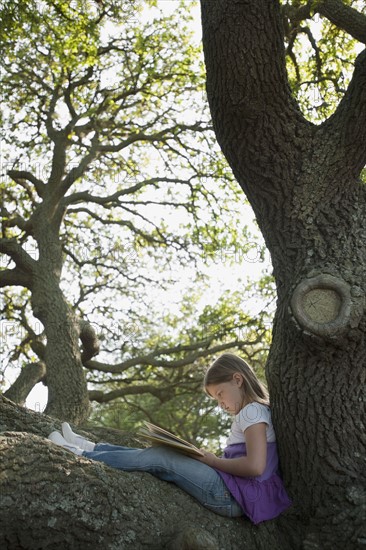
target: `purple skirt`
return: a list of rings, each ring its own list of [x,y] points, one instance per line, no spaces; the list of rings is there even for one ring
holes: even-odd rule
[[[245,513],[255,525],[263,521],[273,519],[286,510],[292,503],[286,492],[281,478],[278,471],[278,458],[276,441],[272,443],[267,443],[267,462],[265,471],[261,476],[249,477],[236,476],[219,470],[216,470],[222,478],[232,495],[240,505]],[[223,458],[237,458],[242,456],[246,456],[246,443],[229,445],[225,448]]]

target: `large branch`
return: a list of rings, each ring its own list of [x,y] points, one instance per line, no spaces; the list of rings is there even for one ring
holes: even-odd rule
[[[141,385],[127,386],[113,390],[107,393],[101,390],[91,390],[88,392],[90,401],[95,401],[99,403],[107,403],[121,397],[132,395],[140,395],[148,393],[155,396],[159,399],[163,395],[165,395],[168,388],[164,386],[164,388],[160,388],[156,386],[149,384]]]
[[[350,6],[348,6],[341,0],[318,0],[314,3],[315,7],[315,11],[325,17],[336,26],[344,30],[357,40],[365,44],[366,44],[366,16]]]
[[[99,136],[97,132],[96,132],[91,141],[91,146],[87,154],[83,157],[78,165],[71,170],[61,182],[60,190],[63,196],[68,191],[75,181],[83,176],[89,167],[91,163],[95,160],[98,154],[99,146]],[[66,149],[66,143],[65,146]]]
[[[46,365],[42,362],[30,363],[23,367],[18,377],[8,390],[3,395],[12,401],[24,406],[24,404],[28,395],[35,385],[44,379],[46,372]]]
[[[39,196],[43,198],[45,185],[43,181],[38,178],[31,173],[27,171],[17,170],[10,170],[6,173],[17,183],[19,183],[24,186],[24,180],[28,181],[33,184]]]
[[[249,522],[242,518],[235,520],[219,516],[207,510],[184,492],[173,485],[159,480],[149,474],[124,472],[73,454],[55,445],[45,438],[55,429],[60,430],[60,422],[45,415],[25,409],[0,396],[0,450],[1,454],[0,469],[0,547],[5,548],[25,548],[74,549],[93,550],[98,547],[108,550],[114,549],[164,548],[168,550],[198,549],[215,550],[222,548],[237,550],[244,548],[270,548],[274,550],[289,550],[291,545],[286,544],[275,521],[264,522],[254,528]],[[108,441],[113,444],[136,446],[136,438],[118,430],[87,427],[88,433],[74,427],[76,431],[95,441]]]
[[[366,49],[357,58],[355,64],[355,68],[352,79],[346,92],[335,112],[318,130],[321,134],[325,132],[333,137],[332,142],[332,147],[337,150],[337,156],[340,160],[344,159],[340,164],[349,169],[352,167],[352,171],[349,175],[351,179],[358,177],[366,162]],[[333,165],[333,160],[330,155],[329,162]]]
[[[20,270],[31,275],[36,267],[36,262],[22,247],[15,238],[0,238],[0,253],[3,253],[9,256]]]
[[[168,368],[177,368],[189,365],[198,359],[206,357],[225,350],[234,348],[238,349],[242,349],[250,344],[253,345],[256,341],[240,341],[236,340],[210,347],[211,341],[207,340],[206,342],[198,342],[188,345],[180,345],[169,348],[165,348],[157,349],[150,353],[127,360],[117,364],[108,364],[96,361],[88,361],[83,365],[90,370],[112,373],[121,373],[132,367],[143,365]],[[187,352],[185,356],[181,359],[171,360],[162,359],[161,356],[178,353],[179,352]],[[261,339],[258,334],[258,341]]]
[[[3,228],[17,227],[26,233],[30,234],[32,230],[32,222],[23,218],[17,214],[12,215],[4,208],[2,209],[3,221]]]
[[[286,192],[285,185],[292,186],[299,167],[299,144],[310,134],[311,126],[301,114],[289,88],[286,69],[282,22],[278,0],[223,0],[216,2],[209,0],[201,0],[204,50],[207,75],[207,92],[217,139],[237,178],[256,212],[263,207],[258,203],[261,193],[280,195]]]
[[[13,269],[7,269],[0,272],[0,288],[3,288],[7,286],[20,286],[31,289],[32,284],[32,278],[30,274],[23,271],[19,268],[15,268]]]
[[[285,17],[295,24],[312,17],[314,13],[318,13],[327,19],[337,27],[345,31],[354,38],[362,43],[366,43],[366,16],[352,7],[347,5],[341,0],[308,0],[306,4],[300,5],[287,4],[282,7],[282,11]]]

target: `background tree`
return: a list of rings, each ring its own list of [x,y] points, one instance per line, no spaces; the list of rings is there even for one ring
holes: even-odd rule
[[[146,334],[134,336],[133,351],[127,353],[132,358],[113,364],[93,360],[86,364],[92,369],[88,384],[95,389],[90,389],[89,396],[93,403],[90,423],[134,431],[143,419],[147,419],[156,424],[167,426],[183,437],[199,444],[212,440],[216,448],[221,442],[217,437],[226,432],[230,418],[225,415],[211,415],[216,405],[202,393],[202,381],[204,372],[211,357],[227,350],[238,349],[264,379],[263,367],[268,352],[270,337],[271,309],[265,309],[256,317],[244,313],[247,301],[260,292],[256,288],[243,292],[229,293],[212,306],[206,306],[200,315],[190,293],[187,297],[181,310],[178,314],[162,318],[158,311],[151,315],[150,328],[147,318],[142,326]]]
[[[202,2],[203,39],[207,76],[207,90],[216,136],[236,178],[250,201],[272,258],[278,296],[273,338],[266,370],[285,481],[295,503],[291,514],[280,521],[293,547],[332,548],[361,548],[365,543],[365,399],[366,327],[365,184],[361,178],[366,159],[366,55],[364,49],[356,59],[355,41],[366,42],[365,4],[349,1],[332,0],[284,3],[270,0]],[[346,70],[351,63],[355,66],[350,83]],[[303,97],[313,109],[310,117],[304,107]],[[307,43],[311,45],[305,66],[303,59]],[[308,96],[317,89],[320,101]],[[289,56],[288,75],[286,71],[286,49]],[[293,93],[289,81],[296,87]],[[303,34],[307,40],[298,41]]]
[[[89,2],[15,2],[2,4],[2,85],[3,89],[2,194],[3,232],[0,247],[8,260],[0,274],[0,285],[5,288],[3,313],[7,321],[4,329],[20,337],[9,353],[11,361],[23,362],[26,366],[6,396],[21,403],[34,384],[43,379],[50,393],[46,413],[78,422],[85,420],[89,411],[89,397],[103,403],[119,397],[146,393],[161,394],[167,401],[168,387],[175,388],[181,371],[172,372],[177,360],[181,368],[220,350],[240,345],[238,318],[214,337],[196,333],[195,341],[187,332],[187,324],[180,323],[181,336],[162,338],[154,327],[158,316],[148,319],[146,309],[152,314],[152,295],[174,281],[179,267],[195,263],[202,253],[209,259],[219,247],[240,246],[247,234],[244,223],[240,227],[229,222],[225,211],[232,215],[237,191],[214,142],[210,121],[202,96],[204,78],[196,47],[190,44],[188,12],[182,9],[168,19],[153,9],[144,24],[139,2],[129,4],[121,13],[111,1],[99,7]],[[160,332],[172,325],[172,319],[160,320]],[[101,342],[105,353],[98,362],[90,360],[99,352]],[[95,388],[88,394],[84,369]],[[232,200],[225,199],[224,190],[231,189]],[[201,371],[196,368],[195,387]],[[166,386],[163,390],[156,387],[158,381]],[[109,392],[101,391],[108,381]],[[220,322],[217,308],[216,327]]]

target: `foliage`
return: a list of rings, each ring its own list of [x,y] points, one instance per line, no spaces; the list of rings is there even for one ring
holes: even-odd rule
[[[154,311],[153,324],[149,327],[148,318],[142,325],[149,328],[146,334],[136,334],[123,354],[137,360],[130,368],[127,361],[121,363],[110,379],[107,364],[98,364],[107,372],[96,375],[98,365],[94,363],[94,370],[89,380],[95,389],[90,396],[101,405],[94,404],[91,421],[134,432],[144,419],[162,425],[189,440],[201,444],[211,440],[217,450],[223,442],[217,435],[226,432],[230,421],[227,415],[212,415],[217,405],[203,393],[202,379],[212,355],[226,351],[237,352],[250,363],[259,377],[265,382],[264,366],[270,343],[272,313],[275,291],[268,292],[268,304],[256,316],[245,313],[247,302],[252,302],[259,293],[257,286],[250,284],[240,292],[226,292],[215,305],[207,305],[199,315],[199,305],[189,293],[181,309],[176,315]],[[153,355],[147,363],[147,357],[138,352],[142,349],[152,350]],[[272,286],[267,283],[267,291]],[[118,393],[119,400],[114,399]]]
[[[184,2],[167,18],[152,3],[129,2],[121,13],[114,2],[93,3],[53,1],[35,2],[0,3],[3,24],[0,33],[4,54],[1,61],[3,97],[2,116],[3,127],[2,154],[3,239],[16,239],[26,254],[38,262],[41,250],[31,226],[40,206],[44,205],[47,190],[59,186],[59,200],[64,212],[58,233],[63,253],[63,266],[59,284],[71,309],[94,326],[102,346],[99,362],[122,363],[161,349],[173,361],[188,357],[193,343],[213,351],[220,342],[237,346],[240,323],[254,324],[243,303],[232,295],[203,310],[197,303],[209,286],[203,284],[205,267],[214,264],[220,251],[244,249],[251,237],[244,221],[240,220],[243,198],[215,142],[204,94],[204,74],[200,48],[195,46],[189,28],[191,17]],[[179,429],[179,412],[173,413],[174,402],[182,404],[181,421],[196,402],[202,371],[201,357],[178,369],[136,364],[121,375],[93,369],[90,363],[85,363],[93,396],[107,395],[124,387],[122,402],[125,417],[142,419],[136,410],[148,411]],[[3,313],[7,320],[5,349],[10,364],[23,364],[42,359],[46,342],[42,324],[33,317],[31,290],[6,285]],[[177,280],[185,267],[196,287],[184,297]],[[170,288],[176,289],[176,314],[160,306]],[[192,413],[181,434],[194,438],[199,434]],[[15,267],[11,256],[3,262],[4,272]],[[207,339],[203,332],[207,326],[215,329],[214,338]],[[255,353],[253,360],[263,364],[265,351]],[[138,384],[148,384],[147,392],[134,393]],[[202,411],[211,408],[202,401]]]
[[[214,139],[204,94],[204,76],[200,47],[195,45],[189,27],[192,18],[183,1],[169,18],[158,11],[159,2],[126,2],[94,2],[33,1],[0,3],[1,22],[3,102],[1,116],[3,125],[2,156],[3,238],[16,238],[26,253],[36,260],[39,256],[38,244],[27,226],[42,198],[42,186],[51,184],[57,170],[63,172],[65,212],[60,230],[64,258],[60,284],[66,299],[80,317],[92,323],[102,344],[99,364],[118,364],[166,349],[165,357],[174,362],[189,355],[192,342],[204,348],[206,328],[210,327],[209,349],[227,341],[238,347],[238,330],[249,326],[263,335],[259,346],[246,346],[243,352],[254,366],[263,370],[269,341],[268,332],[261,332],[262,319],[249,316],[247,306],[235,294],[223,295],[217,304],[198,306],[209,285],[204,286],[204,264],[212,265],[220,251],[244,249],[256,239],[239,219],[243,200]],[[311,9],[304,13],[304,3],[282,2],[290,84],[307,118],[317,123],[331,114],[348,84],[356,53],[356,40]],[[177,369],[136,363],[122,374],[87,369],[92,394],[101,401],[124,387],[117,409],[133,426],[147,415],[193,440],[200,436],[196,419],[211,409],[204,396],[197,398],[204,361],[202,356]],[[38,360],[45,341],[41,324],[32,317],[31,291],[6,286],[3,313],[7,320],[5,346],[10,364]],[[272,276],[262,277],[255,289],[246,288],[245,296],[274,299]],[[116,425],[114,401],[94,408],[94,417]],[[177,283],[177,274],[184,266],[196,284],[185,297]],[[172,288],[179,288],[174,312],[160,306]],[[148,383],[153,392],[134,393],[137,385]],[[15,264],[5,261],[3,267],[10,268]],[[360,6],[350,0],[346,4]]]

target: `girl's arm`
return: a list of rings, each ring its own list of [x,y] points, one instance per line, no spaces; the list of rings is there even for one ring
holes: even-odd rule
[[[266,467],[267,453],[266,428],[266,424],[262,422],[248,427],[245,431],[246,445],[247,455],[239,458],[218,458],[213,454],[203,450],[206,455],[197,459],[212,467],[231,474],[244,477],[251,476],[257,476],[262,475]]]

